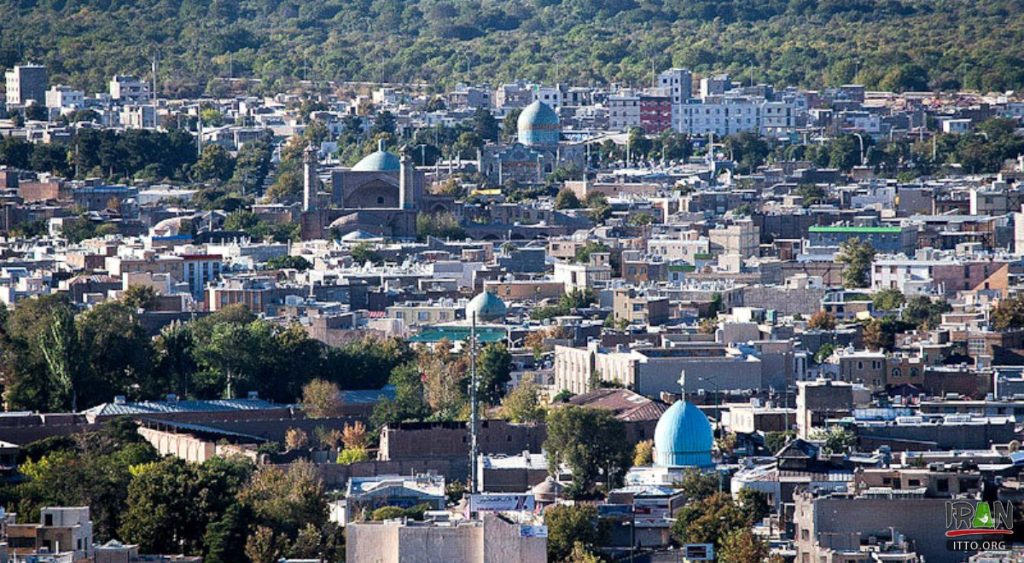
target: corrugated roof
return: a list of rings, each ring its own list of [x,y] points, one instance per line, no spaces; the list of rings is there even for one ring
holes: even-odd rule
[[[571,404],[612,411],[619,420],[626,421],[633,421],[656,420],[668,409],[668,405],[645,397],[627,389],[600,389],[574,396],[568,400]]]
[[[189,400],[167,401],[118,402],[104,403],[86,410],[84,414],[94,416],[109,416],[168,413],[244,411],[280,408],[283,406],[260,399],[222,399],[220,400]]]

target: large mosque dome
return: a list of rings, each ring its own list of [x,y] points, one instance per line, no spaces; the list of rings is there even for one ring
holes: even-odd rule
[[[656,466],[671,467],[684,467],[691,466],[705,468],[713,466],[711,455],[713,440],[711,425],[703,412],[690,402],[679,400],[663,413],[656,426],[654,437],[654,462]]]
[[[560,122],[557,114],[550,106],[538,100],[525,107],[520,114],[517,121],[518,139],[521,144],[528,146],[556,146],[559,140],[560,130]]]
[[[471,321],[475,312],[477,322],[500,320],[504,318],[507,312],[506,304],[499,297],[492,293],[486,291],[471,299],[466,307],[466,319]]]
[[[364,157],[350,169],[353,171],[370,172],[400,172],[401,164],[399,157],[394,153],[384,150],[383,141],[378,144],[378,150]]]

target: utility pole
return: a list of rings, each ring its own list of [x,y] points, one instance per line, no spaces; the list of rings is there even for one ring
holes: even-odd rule
[[[478,494],[478,483],[476,471],[478,452],[478,427],[479,417],[477,400],[478,392],[476,340],[476,313],[474,310],[471,317],[471,327],[469,343],[470,349],[470,397],[471,405],[470,428],[470,494]]]

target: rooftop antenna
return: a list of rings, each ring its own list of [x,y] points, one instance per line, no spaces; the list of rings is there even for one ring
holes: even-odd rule
[[[476,471],[476,465],[478,454],[478,429],[479,415],[477,401],[477,392],[478,382],[477,378],[476,327],[477,311],[472,311],[471,316],[471,326],[469,342],[470,350],[470,375],[471,379],[470,386],[471,413],[470,420],[470,494],[477,494],[478,490]]]
[[[151,95],[151,99],[155,105],[157,95],[157,79],[159,55],[159,49],[157,48],[154,52],[151,62],[151,78],[152,82]]]

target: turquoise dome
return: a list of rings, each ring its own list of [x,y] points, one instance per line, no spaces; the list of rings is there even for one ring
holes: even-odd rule
[[[492,293],[485,291],[472,299],[466,306],[466,320],[472,320],[474,311],[476,314],[476,322],[500,320],[506,316],[507,310],[506,304],[498,297]]]
[[[356,171],[385,172],[396,172],[400,170],[400,161],[398,156],[390,152],[380,149],[366,156],[353,166],[351,170]]]
[[[663,413],[656,426],[654,438],[654,465],[666,467],[684,467],[691,466],[704,468],[713,466],[711,455],[713,438],[711,426],[707,418],[699,408],[688,402],[679,400]]]
[[[527,146],[554,146],[558,144],[560,129],[560,122],[557,114],[550,106],[538,100],[525,107],[520,114],[517,122],[518,138],[519,142]]]

